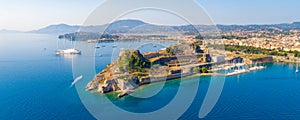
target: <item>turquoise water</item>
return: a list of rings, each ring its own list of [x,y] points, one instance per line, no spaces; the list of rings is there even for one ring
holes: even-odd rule
[[[72,78],[71,60],[66,58],[60,57],[53,54],[56,47],[56,36],[29,34],[0,34],[0,89],[1,93],[0,98],[0,119],[4,120],[7,119],[86,119],[93,119],[93,117],[86,111],[79,98],[74,88],[69,88]],[[48,48],[45,51],[44,48]]]
[[[173,99],[180,88],[187,88],[199,83],[198,91],[194,100],[185,113],[179,119],[198,119],[199,110],[210,83],[210,77],[193,77],[180,80],[167,81],[161,91],[156,95],[149,98],[137,98],[129,96],[121,99],[115,99],[115,94],[102,95],[85,91],[84,87],[89,80],[90,76],[86,76],[74,86],[70,87],[71,83],[73,82],[72,61],[71,57],[65,56],[55,56],[54,51],[57,47],[57,39],[55,35],[19,34],[0,34],[0,107],[0,119],[94,119],[104,114],[111,115],[115,115],[110,105],[105,99],[107,98],[113,102],[113,104],[125,110],[137,113],[145,113],[158,110],[166,105]],[[204,119],[300,119],[300,74],[295,74],[295,65],[289,64],[268,64],[267,69],[263,70],[226,78],[222,93],[216,105]],[[94,69],[97,72],[101,71],[111,60],[112,54],[117,55],[119,49],[123,46],[140,49],[144,52],[162,48],[164,46],[157,46],[155,49],[151,44],[156,42],[151,41],[143,42],[146,45],[142,47],[140,42],[136,41],[134,42],[105,43],[106,47],[98,49],[95,56],[88,56],[94,58],[96,62]],[[136,94],[146,94],[164,84],[162,83],[155,83],[138,90]],[[170,45],[170,42],[163,42],[158,44]],[[112,44],[117,44],[118,48],[112,48]],[[86,58],[84,52],[79,58]],[[100,52],[102,56],[97,56]],[[89,46],[88,43],[83,45]],[[106,111],[112,111],[111,113]]]

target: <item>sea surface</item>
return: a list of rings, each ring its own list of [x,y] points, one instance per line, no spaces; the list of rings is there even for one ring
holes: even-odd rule
[[[82,43],[72,43],[68,41],[58,40],[56,35],[48,35],[21,33],[7,34],[0,33],[0,120],[13,119],[41,119],[48,120],[59,119],[86,120],[100,118],[106,119],[109,115],[121,118],[125,118],[127,116],[121,116],[114,110],[127,111],[132,113],[141,114],[152,113],[166,107],[166,105],[175,99],[178,92],[182,89],[192,90],[193,86],[198,86],[195,97],[191,98],[192,102],[188,104],[187,109],[180,115],[179,119],[199,119],[198,114],[210,84],[212,81],[211,77],[191,77],[153,84],[144,86],[133,95],[120,99],[115,99],[116,93],[104,95],[85,91],[84,87],[93,77],[96,73],[101,71],[108,64],[116,58],[120,49],[138,49],[142,52],[153,51],[161,49],[174,43],[175,42],[139,41],[126,41],[114,43],[99,43],[100,49],[94,48],[96,44]],[[240,119],[300,119],[300,74],[295,73],[296,65],[292,64],[266,64],[267,68],[263,70],[225,78],[222,92],[216,104],[204,119],[223,119],[227,120]],[[73,56],[63,56],[55,55],[55,50],[59,48],[64,48],[68,48],[75,45],[79,49],[85,49],[81,55]],[[84,77],[73,86],[71,84],[74,79],[80,75]],[[155,93],[155,95],[145,98],[138,98],[134,96],[150,95]],[[175,113],[165,114],[164,118],[170,118]]]

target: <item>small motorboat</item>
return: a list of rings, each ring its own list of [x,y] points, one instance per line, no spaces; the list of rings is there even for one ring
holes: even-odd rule
[[[297,63],[296,71],[294,72],[299,73],[299,70],[298,65]]]

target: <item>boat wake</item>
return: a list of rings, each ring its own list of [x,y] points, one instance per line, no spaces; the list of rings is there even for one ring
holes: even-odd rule
[[[77,82],[83,78],[82,74],[81,76],[78,77],[74,79],[75,80],[71,83],[70,87],[73,87]]]

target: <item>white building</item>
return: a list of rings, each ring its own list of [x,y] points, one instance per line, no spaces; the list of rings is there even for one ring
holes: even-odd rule
[[[225,61],[225,57],[226,59],[225,55],[221,55],[217,56],[212,56],[212,62],[220,62]]]

